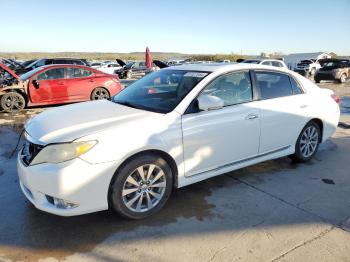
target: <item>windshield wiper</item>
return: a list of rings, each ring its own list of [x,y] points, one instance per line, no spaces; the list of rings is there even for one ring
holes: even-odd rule
[[[165,112],[162,110],[154,108],[146,107],[147,106],[138,105],[131,103],[127,101],[115,101],[115,103],[123,105],[137,109],[149,111],[153,112],[160,113],[164,114]]]
[[[116,103],[130,107],[138,109],[140,109],[140,107],[127,101],[116,101]]]

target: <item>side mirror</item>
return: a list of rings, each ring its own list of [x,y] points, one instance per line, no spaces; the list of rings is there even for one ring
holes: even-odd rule
[[[202,111],[206,111],[211,110],[220,109],[224,107],[224,101],[220,98],[216,96],[206,95],[200,95],[197,100],[198,100],[198,108]]]
[[[39,82],[36,80],[32,80],[33,87],[34,86],[37,90],[39,87]]]

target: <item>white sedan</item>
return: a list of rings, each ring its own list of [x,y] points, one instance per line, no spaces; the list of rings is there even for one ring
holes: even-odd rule
[[[94,67],[96,69],[105,73],[112,74],[114,74],[114,71],[122,68],[118,63],[114,62],[105,62],[107,63],[103,63],[99,66],[91,66]]]
[[[75,104],[47,110],[33,118],[25,126],[26,143],[18,156],[18,170],[20,185],[25,196],[40,210],[63,216],[79,215],[111,208],[124,217],[139,219],[153,214],[164,206],[173,188],[180,188],[205,179],[260,162],[289,155],[296,161],[309,161],[316,153],[319,145],[335,132],[339,119],[339,101],[332,91],[320,88],[305,78],[288,70],[252,64],[188,65],[166,68],[148,75],[123,90],[109,101],[105,100]]]

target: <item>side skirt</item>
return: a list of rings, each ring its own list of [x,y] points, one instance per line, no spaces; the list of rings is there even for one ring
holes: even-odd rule
[[[178,188],[186,186],[209,178],[239,169],[245,167],[249,166],[265,161],[282,157],[289,155],[294,153],[294,148],[291,146],[286,146],[275,150],[265,153],[230,163],[224,165],[213,169],[202,172],[186,177],[186,176],[178,178]]]

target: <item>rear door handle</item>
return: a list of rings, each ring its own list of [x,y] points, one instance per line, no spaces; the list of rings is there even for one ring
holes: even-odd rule
[[[258,118],[258,115],[252,114],[249,115],[245,117],[247,118],[244,119],[248,120],[252,120]]]
[[[300,108],[307,108],[307,105],[300,105]]]

